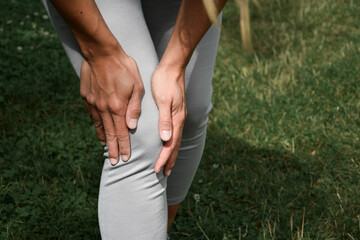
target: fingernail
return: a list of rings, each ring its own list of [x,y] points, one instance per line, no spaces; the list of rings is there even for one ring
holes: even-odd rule
[[[115,158],[111,158],[109,159],[112,165],[116,165],[117,161]]]
[[[109,153],[108,152],[104,152],[103,156],[105,157],[109,157]]]
[[[169,170],[165,171],[165,175],[168,176],[171,174],[171,169],[167,169]]]
[[[108,150],[108,146],[105,146],[104,149],[106,152]]]
[[[137,121],[139,120],[135,119],[130,119],[129,124],[129,128],[133,129],[136,128],[137,124]]]
[[[121,159],[125,162],[129,159],[128,155],[121,155]]]
[[[100,144],[103,146],[105,146],[106,142],[104,141],[100,141]]]
[[[170,139],[171,135],[169,130],[162,130],[161,132],[161,136],[162,140],[167,141]]]

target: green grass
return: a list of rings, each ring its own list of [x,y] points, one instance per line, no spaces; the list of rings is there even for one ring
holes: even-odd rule
[[[244,53],[241,47],[238,10],[231,0],[224,11],[222,35],[213,82],[214,91],[213,98],[214,108],[210,116],[206,146],[202,162],[189,193],[180,210],[170,234],[176,239],[360,239],[360,40],[360,2],[355,0],[328,0],[310,1],[270,0],[260,2],[262,9],[251,4],[252,34],[254,53]],[[97,218],[97,193],[102,164],[102,149],[98,143],[92,123],[85,113],[79,93],[79,84],[48,19],[43,18],[44,12],[40,1],[1,1],[0,8],[0,81],[0,239],[100,239]]]

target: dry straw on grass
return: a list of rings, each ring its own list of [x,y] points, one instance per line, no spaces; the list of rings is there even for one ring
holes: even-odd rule
[[[205,8],[210,20],[218,25],[217,17],[219,13],[213,0],[202,0]]]
[[[236,0],[237,3],[240,9],[240,27],[242,40],[243,48],[247,51],[252,51],[253,49],[251,38],[250,16],[249,4],[249,0]],[[217,19],[218,12],[214,0],[202,0],[210,20],[215,23],[218,24]],[[260,8],[260,4],[257,0],[253,0],[254,4],[258,7]]]
[[[237,2],[240,8],[240,24],[242,40],[243,45],[244,49],[248,51],[252,51],[253,47],[252,48],[251,35],[250,18],[249,1],[250,0],[237,0]]]

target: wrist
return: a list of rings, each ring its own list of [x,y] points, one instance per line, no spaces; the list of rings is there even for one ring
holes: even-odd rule
[[[174,55],[166,56],[164,53],[164,55],[160,62],[158,66],[158,70],[169,73],[173,75],[180,75],[184,73],[187,65],[188,61],[178,55]]]
[[[85,59],[88,60],[99,57],[112,55],[113,53],[124,52],[122,48],[117,40],[111,32],[103,21],[100,15],[99,18],[101,19],[95,20],[94,18],[93,27],[88,27],[84,32],[84,28],[74,27],[71,29],[80,47],[82,53]]]
[[[157,69],[156,70],[156,74],[159,74],[163,76],[167,76],[163,79],[165,79],[168,81],[184,82],[185,68],[186,67],[180,67],[177,65],[175,65],[163,63],[164,64],[159,64]]]
[[[126,55],[124,51],[121,46],[115,38],[113,37],[114,38],[94,39],[91,41],[79,41],[79,46],[80,44],[81,51],[84,57],[87,61],[91,61],[95,59],[114,55]]]
[[[160,61],[159,66],[162,68],[174,71],[182,72],[185,71],[187,65],[190,59],[192,54],[192,50],[183,42],[178,41],[178,37],[172,37]]]

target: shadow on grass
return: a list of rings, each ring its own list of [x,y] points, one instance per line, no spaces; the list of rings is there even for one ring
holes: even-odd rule
[[[285,151],[258,148],[250,145],[241,139],[231,137],[214,124],[209,124],[206,148],[202,161],[188,196],[180,209],[178,217],[175,222],[172,232],[174,239],[234,239],[286,239],[317,238],[322,239],[334,237],[339,238],[349,235],[358,236],[359,232],[357,214],[359,208],[356,204],[356,197],[338,187],[338,181],[337,176],[348,170],[344,166],[334,172],[325,170],[332,163],[326,163],[315,155],[295,154],[290,151]],[[356,190],[356,184],[350,187]]]

